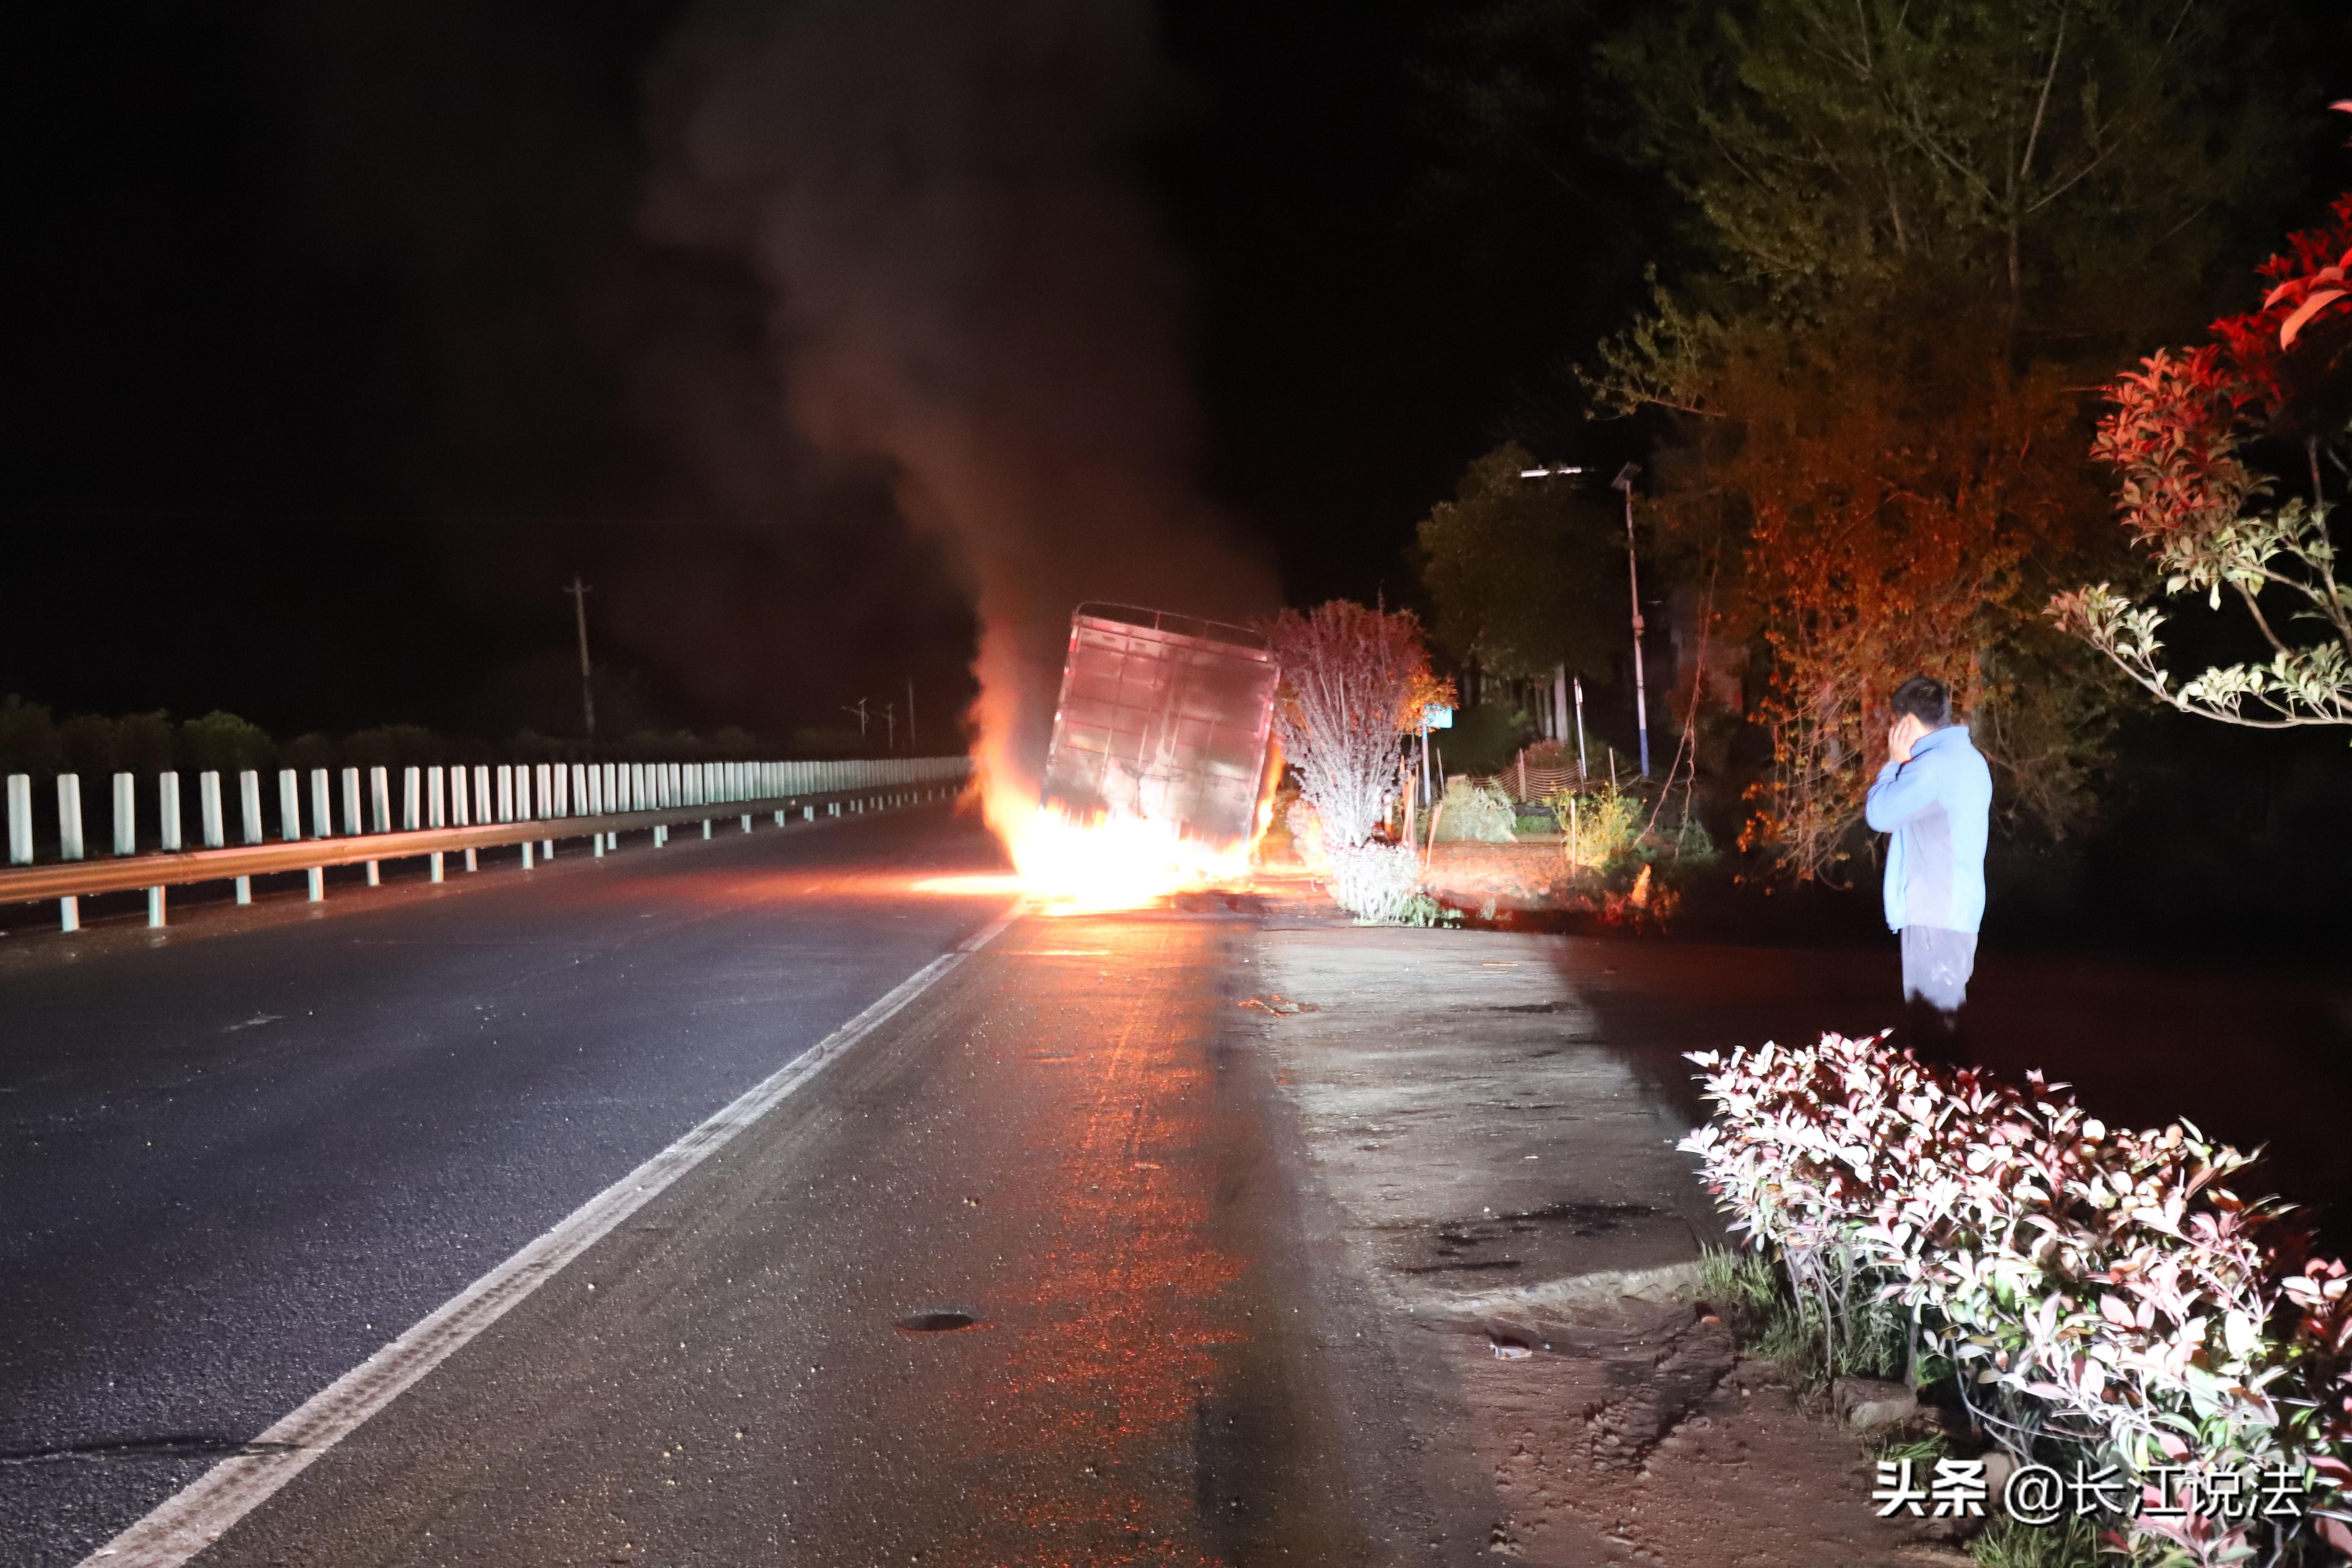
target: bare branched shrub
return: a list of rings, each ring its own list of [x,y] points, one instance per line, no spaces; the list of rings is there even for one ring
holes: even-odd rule
[[[1283,751],[1297,772],[1301,793],[1318,815],[1327,855],[1371,841],[1399,785],[1398,737],[1429,674],[1421,627],[1410,612],[1384,613],[1335,599],[1307,614],[1286,609],[1268,628],[1269,640],[1284,673],[1275,720]]]

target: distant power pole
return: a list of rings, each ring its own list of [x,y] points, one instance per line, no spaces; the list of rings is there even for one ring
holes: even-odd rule
[[[887,728],[887,739],[885,748],[895,752],[896,703],[885,704],[884,715]]]
[[[910,752],[917,750],[915,710],[915,691],[913,680],[908,677],[907,683],[907,700]]]
[[[859,731],[862,740],[866,735],[868,722],[868,700],[861,696],[855,707],[844,706],[843,711],[854,714],[859,721]]]
[[[584,724],[586,739],[593,744],[595,731],[592,671],[584,609],[584,595],[593,590],[575,574],[572,583],[562,590],[575,600],[575,615],[579,649]]]

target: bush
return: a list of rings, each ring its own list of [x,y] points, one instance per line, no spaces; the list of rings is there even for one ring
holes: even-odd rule
[[[1467,778],[1449,778],[1442,803],[1443,811],[1433,818],[1434,838],[1439,841],[1515,842],[1516,806],[1506,793],[1496,786],[1472,784]]]
[[[2275,1201],[2245,1201],[2221,1184],[2252,1159],[2179,1123],[2152,1133],[2110,1131],[2035,1074],[2021,1093],[1979,1072],[1927,1067],[1879,1043],[1825,1035],[1817,1047],[1693,1054],[1716,1115],[1681,1145],[1702,1158],[1706,1183],[1757,1245],[1774,1249],[1801,1297],[1811,1296],[1825,1330],[1826,1360],[1869,1330],[1859,1319],[1884,1301],[1902,1305],[1921,1347],[1949,1363],[1959,1396],[1997,1441],[2020,1458],[2117,1464],[2146,1487],[2176,1471],[2173,1496],[2221,1477],[2283,1469],[2303,1478],[2318,1507],[2313,1520],[2133,1517],[2117,1521],[2137,1551],[2177,1563],[2229,1563],[2314,1525],[2337,1550],[2352,1550],[2346,1490],[2352,1479],[2352,1284],[2342,1263],[2311,1258],[2305,1232]]]
[[[1335,901],[1363,922],[1386,924],[1407,923],[1408,917],[1419,911],[1414,900],[1419,897],[1419,857],[1403,845],[1375,843],[1328,850],[1329,867],[1328,888]]]
[[[1582,795],[1564,788],[1554,792],[1548,803],[1568,840],[1564,850],[1569,860],[1579,868],[1608,869],[1633,850],[1646,820],[1643,803],[1637,796],[1606,786]]]

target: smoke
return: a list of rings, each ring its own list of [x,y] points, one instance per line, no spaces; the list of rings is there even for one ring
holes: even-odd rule
[[[887,463],[904,518],[950,543],[978,611],[979,748],[994,825],[1034,797],[1072,605],[1098,597],[1234,618],[1272,606],[1272,575],[1193,495],[1193,421],[1180,341],[1182,281],[1124,166],[1170,98],[1146,0],[812,0],[750,5],[712,0],[688,18],[656,68],[652,101],[656,162],[645,221],[655,239],[744,258],[773,294],[766,329],[783,384],[786,416],[806,439],[836,459]]]

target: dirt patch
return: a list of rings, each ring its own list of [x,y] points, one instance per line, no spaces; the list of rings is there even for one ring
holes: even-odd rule
[[[1535,1564],[1628,1563],[1800,1568],[1966,1562],[1919,1528],[1876,1519],[1865,1442],[1805,1409],[1764,1367],[1744,1361],[1696,1292],[1698,1248],[1722,1232],[1676,1142],[1687,1121],[1643,1076],[1638,1043],[1612,1041],[1580,992],[1577,958],[1596,949],[1513,932],[1349,928],[1290,919],[1255,935],[1253,983],[1319,1010],[1256,1021],[1360,1279],[1390,1310],[1397,1354],[1436,1391],[1415,1438],[1432,1454],[1471,1455],[1490,1487],[1491,1538],[1452,1545]],[[1439,846],[1480,859],[1557,847]]]

